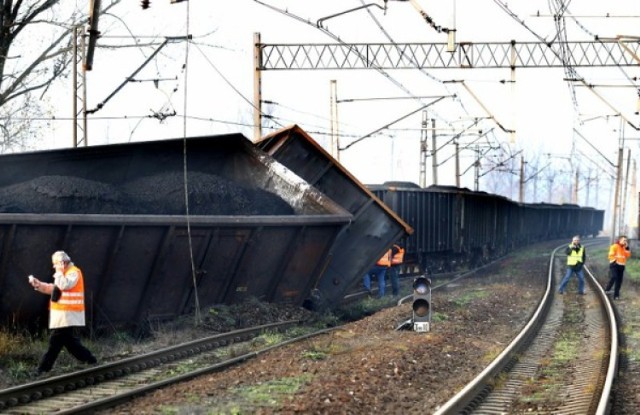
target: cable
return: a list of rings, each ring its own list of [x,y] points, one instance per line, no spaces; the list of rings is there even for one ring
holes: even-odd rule
[[[349,46],[342,39],[326,29],[315,25],[308,20],[306,20],[290,12],[265,3],[260,0],[252,0],[256,3],[303,23],[323,32],[325,34],[337,42],[344,46]],[[395,79],[386,71],[378,66],[371,66],[371,68],[375,70],[411,97],[415,97],[411,90]],[[353,52],[361,57],[364,61],[367,58],[363,56],[356,51]]]
[[[250,105],[252,109],[256,111],[260,111],[261,115],[267,115],[254,105],[254,103],[242,94],[239,89],[234,86],[218,69],[204,52],[199,48],[197,44],[194,45],[204,58],[214,70],[234,92]],[[284,127],[283,125],[279,125],[280,127]]]
[[[188,239],[189,254],[190,258],[192,282],[194,293],[195,311],[194,315],[196,327],[202,323],[200,311],[200,306],[197,283],[194,257],[193,252],[193,245],[190,220],[189,201],[188,167],[187,148],[187,119],[183,116],[183,172],[186,222]],[[188,78],[190,41],[188,40],[185,45],[185,59],[184,63],[185,85],[184,92],[183,113],[188,115]],[[187,37],[189,36],[190,20],[190,2],[187,2],[186,11],[186,29]]]
[[[384,28],[383,26],[371,11],[367,9],[369,15],[380,30],[383,34],[394,47],[399,51],[401,56],[403,56],[402,50],[388,32]],[[443,85],[448,94],[453,95],[443,81],[430,74],[423,68],[418,68],[419,72],[423,74],[429,78]],[[432,110],[431,113],[433,113],[434,118],[438,119],[444,122],[450,126],[452,124],[437,113],[437,112]],[[464,106],[461,100],[457,100],[466,115],[470,115]],[[418,62],[415,61],[415,57],[413,58],[410,57],[410,61],[417,67],[419,67]],[[421,102],[422,102],[418,97],[412,96]],[[364,4],[364,0],[360,0],[363,4]]]

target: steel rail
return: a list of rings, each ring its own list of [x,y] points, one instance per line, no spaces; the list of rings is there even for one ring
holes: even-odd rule
[[[299,319],[267,324],[219,334],[169,347],[142,355],[128,358],[75,372],[5,389],[0,392],[0,413],[24,413],[19,407],[41,400],[75,391],[134,374],[145,370],[204,353],[232,344],[248,340],[268,330],[283,330],[300,324]]]
[[[585,270],[594,283],[593,286],[601,298],[607,300],[603,302],[609,325],[611,339],[607,372],[598,404],[596,414],[601,415],[608,414],[610,407],[610,398],[614,381],[618,370],[619,360],[619,355],[618,350],[619,346],[618,339],[619,339],[618,326],[619,322],[617,320],[614,308],[601,285],[597,283],[596,278],[588,267],[585,266]]]
[[[563,245],[554,249],[550,259],[546,289],[541,301],[534,313],[532,317],[523,329],[505,349],[474,379],[469,383],[451,399],[439,408],[434,415],[445,415],[462,413],[472,400],[476,398],[485,387],[488,382],[500,373],[515,356],[516,354],[520,352],[531,337],[535,335],[550,306],[553,295],[554,284],[553,271],[553,264],[556,253]]]
[[[482,372],[435,412],[435,415],[445,415],[467,413],[479,404],[490,391],[491,387],[487,386],[502,372],[509,370],[521,352],[525,350],[535,337],[544,322],[553,302],[555,285],[554,274],[554,263],[558,250],[566,245],[561,245],[553,250],[550,258],[546,289],[538,306],[531,318],[522,330],[514,339]],[[591,271],[587,269],[587,274],[594,289],[606,311],[609,327],[607,327],[610,333],[609,354],[605,379],[597,400],[597,415],[608,413],[609,399],[614,378],[617,370],[618,358],[617,326],[614,312],[602,288],[597,282]]]

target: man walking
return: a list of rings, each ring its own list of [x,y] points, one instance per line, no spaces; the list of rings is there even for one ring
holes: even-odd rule
[[[29,276],[29,282],[37,291],[51,296],[49,326],[51,332],[48,349],[44,355],[37,369],[38,374],[50,371],[64,346],[75,358],[84,363],[94,364],[98,361],[86,347],[82,345],[79,338],[74,331],[76,327],[83,327],[85,322],[84,283],[81,270],[72,263],[70,257],[63,251],[57,251],[52,256],[52,263],[55,270],[53,283],[44,283],[33,277]]]

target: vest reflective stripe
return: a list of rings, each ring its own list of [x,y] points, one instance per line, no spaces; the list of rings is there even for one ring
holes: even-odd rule
[[[52,310],[67,311],[85,311],[84,302],[84,289],[83,276],[81,270],[75,266],[71,266],[65,271],[65,275],[71,272],[76,272],[78,275],[78,279],[76,285],[69,290],[62,291],[62,294],[58,302],[50,302],[50,307]]]
[[[384,266],[389,267],[391,264],[391,259],[390,261],[391,254],[391,250],[389,250],[377,261],[376,265],[380,266]]]
[[[567,258],[567,264],[570,266],[576,265],[578,262],[582,262],[584,250],[584,246],[581,246],[579,250],[576,252],[575,250],[571,249],[570,253]]]
[[[391,264],[394,265],[398,265],[403,263],[404,259],[405,250],[396,244],[395,246],[398,250],[398,251],[391,259]]]

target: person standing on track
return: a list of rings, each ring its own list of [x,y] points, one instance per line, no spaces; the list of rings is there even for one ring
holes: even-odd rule
[[[611,245],[609,250],[608,257],[610,264],[610,279],[605,290],[607,294],[611,294],[611,289],[614,288],[613,295],[614,300],[618,300],[620,296],[620,289],[622,284],[626,261],[631,255],[630,249],[629,249],[627,237],[622,235],[618,238],[617,242]]]
[[[51,331],[48,349],[42,358],[36,372],[37,375],[50,371],[63,347],[64,347],[79,361],[89,364],[97,364],[97,359],[86,347],[82,345],[79,338],[75,332],[75,328],[85,326],[84,280],[81,270],[72,263],[69,255],[62,251],[57,251],[52,256],[52,263],[55,270],[53,283],[45,283],[32,276],[29,277],[29,282],[36,291],[51,296],[49,307],[50,311],[49,320],[49,327]]]
[[[388,271],[390,278],[393,296],[399,296],[399,274],[400,268],[404,260],[404,255],[405,251],[399,244],[394,244],[391,250],[391,265]]]
[[[376,265],[372,268],[365,274],[363,283],[366,290],[371,294],[371,280],[372,276],[377,278],[378,285],[378,298],[384,297],[385,293],[386,284],[385,279],[387,271],[391,265],[391,248],[376,262]]]
[[[559,294],[564,294],[567,285],[572,275],[575,273],[578,278],[578,294],[583,295],[585,294],[584,277],[583,269],[586,259],[586,254],[585,247],[580,244],[580,236],[574,236],[571,243],[565,250],[567,257],[567,271],[559,286]]]

